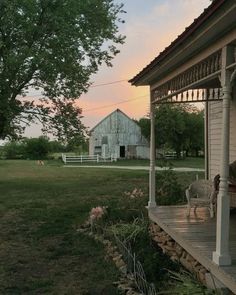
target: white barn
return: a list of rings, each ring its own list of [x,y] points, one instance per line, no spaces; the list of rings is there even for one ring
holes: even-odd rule
[[[107,157],[124,158],[138,158],[142,159],[149,158],[149,148],[148,141],[142,135],[140,126],[133,120],[124,113],[121,110],[117,109],[110,114],[101,121],[90,131],[89,148],[89,155],[99,155],[105,158]]]

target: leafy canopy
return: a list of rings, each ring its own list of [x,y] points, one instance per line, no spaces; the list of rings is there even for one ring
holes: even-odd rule
[[[118,32],[118,22],[122,22],[118,15],[123,12],[122,5],[114,4],[112,0],[1,0],[0,5],[0,138],[15,138],[24,131],[26,125],[38,120],[44,125],[44,130],[53,134],[59,138],[67,140],[75,135],[83,135],[85,128],[80,121],[82,109],[77,106],[76,100],[82,93],[87,91],[91,74],[96,73],[99,67],[103,62],[110,66],[112,58],[119,52],[117,45],[123,43],[124,39]],[[42,94],[37,99],[23,98],[32,89],[40,90]]]
[[[177,155],[179,156],[181,151],[185,151],[188,156],[188,152],[194,152],[197,157],[199,151],[204,149],[204,112],[190,105],[167,104],[163,104],[158,106],[155,110],[155,122],[156,144],[157,148],[170,148],[176,151]],[[141,127],[142,133],[146,138],[150,140],[150,118],[141,118],[138,123]]]

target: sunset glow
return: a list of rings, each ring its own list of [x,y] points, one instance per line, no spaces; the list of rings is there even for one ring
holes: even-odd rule
[[[104,84],[121,80],[128,80],[134,76],[148,64],[176,38],[188,26],[193,22],[194,18],[198,17],[203,11],[210,4],[210,0],[150,0],[146,1],[140,0],[124,0],[124,9],[127,13],[123,16],[125,23],[120,26],[120,33],[126,36],[125,44],[120,47],[121,52],[113,61],[113,67],[109,68],[102,66],[96,75],[92,77],[93,85]],[[79,106],[83,109],[83,122],[87,127],[91,128],[95,125],[107,115],[118,108],[132,118],[139,118],[147,115],[149,108],[149,87],[136,87],[132,86],[127,82],[122,82],[96,87],[91,87],[87,93],[81,96],[78,102]],[[32,134],[34,128],[30,128],[30,134]]]

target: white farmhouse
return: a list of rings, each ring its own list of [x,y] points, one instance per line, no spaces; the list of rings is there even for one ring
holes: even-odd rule
[[[89,155],[99,155],[105,158],[107,157],[124,158],[143,158],[141,159],[149,158],[149,148],[147,140],[142,135],[140,126],[133,120],[126,115],[121,110],[117,109],[110,114],[106,117],[93,128],[92,128],[90,132],[89,147]]]

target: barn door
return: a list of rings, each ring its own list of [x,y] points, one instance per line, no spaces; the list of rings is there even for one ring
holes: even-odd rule
[[[120,146],[120,156],[121,158],[125,158],[125,146]]]

